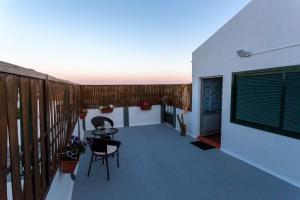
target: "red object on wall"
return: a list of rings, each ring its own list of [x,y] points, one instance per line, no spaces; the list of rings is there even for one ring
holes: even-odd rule
[[[80,114],[80,119],[85,119],[86,115],[87,114]]]
[[[146,100],[140,103],[142,104],[140,106],[142,110],[151,110],[152,106],[150,102]]]
[[[88,112],[87,109],[80,109],[79,115],[80,119],[85,119],[86,116]]]

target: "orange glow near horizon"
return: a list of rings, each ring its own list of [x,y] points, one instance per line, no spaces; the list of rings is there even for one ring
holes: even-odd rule
[[[165,84],[188,83],[192,82],[192,52],[244,6],[251,0],[236,0],[231,2],[214,0],[206,1],[193,1],[189,3],[184,1],[141,1],[131,0],[125,1],[121,0],[113,1],[58,1],[54,2],[49,0],[41,1],[29,1],[7,0],[0,3],[0,24],[2,29],[0,35],[0,60],[38,71],[62,79],[82,84]]]
[[[116,76],[112,77],[103,77],[95,78],[97,77],[73,78],[68,79],[79,84],[96,85],[105,85],[126,84],[176,84],[187,83],[191,83],[191,80],[185,76],[185,80],[184,78],[179,76],[177,78],[176,76],[168,77],[163,76],[159,77],[147,76],[131,77],[125,76],[127,77],[119,76]]]
[[[150,74],[126,74],[119,72],[121,73],[115,74],[101,74],[97,75],[97,73],[90,75],[92,74],[75,74],[77,75],[71,74],[67,75],[59,74],[56,77],[68,80],[75,83],[91,85],[103,85],[126,84],[179,84],[190,83],[192,82],[191,77],[192,76],[187,73],[186,75],[182,74],[179,74],[171,73],[167,75],[165,74],[154,73]]]

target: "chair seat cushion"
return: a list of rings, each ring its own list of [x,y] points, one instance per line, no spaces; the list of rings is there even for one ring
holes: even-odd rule
[[[107,145],[107,153],[108,155],[111,154],[115,153],[117,150],[117,146],[109,145]],[[96,155],[103,156],[105,155],[105,152],[94,152]]]

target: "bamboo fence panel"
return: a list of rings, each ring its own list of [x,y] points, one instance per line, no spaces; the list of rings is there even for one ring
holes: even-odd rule
[[[168,99],[168,104],[182,109],[182,102],[183,84],[175,84],[173,85],[80,85],[81,101],[81,107],[86,109],[97,108],[100,106],[109,105],[111,104],[117,107],[126,106],[140,106],[141,102],[147,100],[153,105],[158,105],[162,103],[162,98],[164,97]],[[191,84],[187,84],[190,97],[192,94],[192,89]],[[188,109],[191,110],[191,105]]]

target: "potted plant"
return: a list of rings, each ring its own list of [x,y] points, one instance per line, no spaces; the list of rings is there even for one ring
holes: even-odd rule
[[[85,119],[86,115],[87,115],[88,111],[87,109],[80,109],[80,115],[79,113],[80,119]]]
[[[185,136],[186,134],[186,124],[184,122],[183,114],[181,114],[181,120],[178,114],[177,117],[180,127],[181,136]]]
[[[190,95],[188,89],[186,85],[184,85],[183,84],[182,89],[183,87],[182,92],[183,90],[182,95],[182,100],[181,98],[182,103],[182,107],[183,111],[181,115],[181,119],[178,114],[177,117],[180,127],[181,132],[181,136],[185,136],[186,134],[187,129],[187,125],[184,123],[184,119],[183,115],[188,112],[188,111],[190,104]]]
[[[80,155],[81,154],[85,152],[85,148],[86,144],[79,139],[79,137],[75,136],[71,136],[70,140],[68,142],[66,147],[62,153],[61,156],[61,164],[60,168],[63,173],[73,173],[75,169],[79,159]]]
[[[100,106],[99,109],[102,113],[109,113],[113,112],[113,110],[114,106],[112,105],[106,105],[104,106]]]
[[[141,102],[140,106],[142,110],[151,110],[152,105],[151,105],[150,101],[146,100],[145,100]]]

